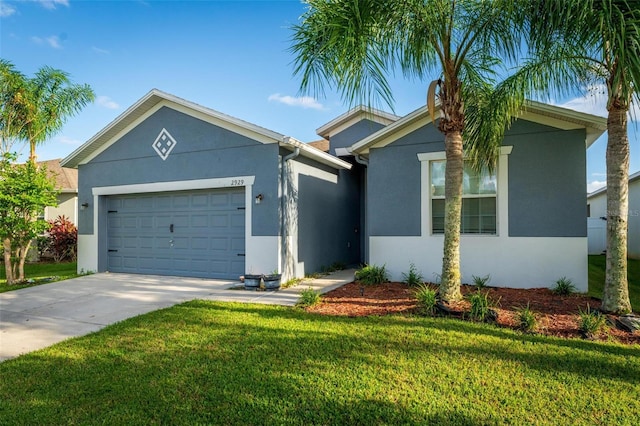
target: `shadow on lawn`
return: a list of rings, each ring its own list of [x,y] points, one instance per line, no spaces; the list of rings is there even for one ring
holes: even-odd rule
[[[491,406],[491,395],[481,395],[474,400],[460,396],[449,402],[440,392],[455,386],[466,386],[465,376],[444,378],[433,372],[417,371],[420,395],[414,395],[413,376],[403,377],[403,383],[387,382],[399,358],[425,368],[430,360],[443,359],[455,363],[458,355],[479,368],[506,360],[538,371],[553,383],[556,373],[570,373],[582,384],[588,379],[608,379],[618,390],[622,384],[636,385],[640,380],[639,349],[581,341],[570,341],[523,335],[482,324],[437,318],[377,317],[327,317],[289,308],[203,301],[197,300],[123,321],[94,334],[0,364],[0,398],[3,402],[0,415],[8,425],[29,419],[46,423],[177,424],[215,423],[250,424],[492,424],[507,414]],[[551,413],[555,418],[566,413]]]

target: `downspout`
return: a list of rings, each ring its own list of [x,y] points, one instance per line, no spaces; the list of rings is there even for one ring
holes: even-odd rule
[[[286,166],[288,161],[297,158],[300,153],[300,147],[295,147],[294,151],[290,154],[282,158],[280,182],[281,186],[281,206],[280,204],[281,212],[280,216],[281,226],[281,266],[280,274],[288,273],[290,271],[286,271],[287,261],[290,254],[289,253],[287,242],[289,234],[288,225],[288,217],[287,204],[288,198],[287,183],[286,179],[287,175],[287,170]],[[284,138],[282,142],[288,143],[289,138]],[[286,276],[285,278],[289,279],[293,277]]]
[[[368,183],[367,174],[367,170],[363,170],[363,183],[362,181],[363,189],[361,195],[361,218],[360,216],[361,230],[360,243],[362,250],[361,256],[365,263],[369,262],[368,222],[367,219],[368,215],[366,214],[367,204],[366,195],[367,197],[367,187]],[[369,161],[368,159],[359,154],[353,153],[355,161],[359,164],[363,165],[365,169],[368,169]]]

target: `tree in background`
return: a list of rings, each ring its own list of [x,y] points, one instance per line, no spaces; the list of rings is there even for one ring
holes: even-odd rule
[[[464,152],[468,152],[478,167],[493,166],[505,130],[524,102],[523,94],[505,100],[493,115],[483,110],[494,107],[488,100],[494,85],[497,71],[504,61],[513,61],[520,50],[521,37],[511,18],[515,5],[514,1],[442,0],[333,0],[308,0],[309,7],[300,24],[294,27],[292,51],[296,56],[294,74],[302,76],[301,88],[305,93],[314,88],[316,94],[322,94],[325,86],[336,89],[350,103],[356,101],[371,105],[372,101],[380,99],[391,106],[393,98],[387,78],[398,66],[406,77],[413,77],[426,81],[437,78],[429,87],[427,103],[434,123],[443,134],[446,154],[445,179],[445,218],[443,262],[439,297],[444,303],[461,299],[460,238]],[[436,99],[439,103],[440,119],[435,123]],[[492,117],[485,120],[471,117]]]
[[[571,2],[563,0],[523,0],[519,9],[523,25],[528,28],[527,35],[531,58],[522,65],[518,72],[504,82],[497,92],[502,92],[504,96],[515,91],[547,94],[555,92],[565,94],[593,87],[607,95],[607,123],[608,135],[606,159],[607,171],[607,229],[606,274],[602,310],[613,313],[625,313],[631,311],[628,289],[627,264],[629,146],[627,120],[632,101],[640,101],[638,90],[640,86],[640,0],[584,0]]]
[[[43,143],[59,131],[67,119],[77,113],[88,103],[94,100],[94,93],[88,85],[72,84],[67,73],[50,67],[42,67],[33,78],[28,78],[16,70],[10,61],[0,60],[0,236],[2,243],[8,284],[24,280],[24,264],[32,239],[46,228],[46,223],[36,219],[46,206],[56,206],[57,202],[54,184],[46,175],[46,169],[36,166],[36,146]],[[17,156],[13,154],[14,145],[19,142],[28,143],[30,148],[29,162],[23,165],[15,164]]]
[[[48,224],[42,219],[37,218],[46,206],[57,206],[57,192],[54,182],[47,176],[46,167],[38,167],[33,163],[15,164],[15,156],[5,155],[0,160],[0,237],[3,242],[3,252],[7,284],[12,284],[25,280],[24,269],[25,260],[32,240],[48,228]]]

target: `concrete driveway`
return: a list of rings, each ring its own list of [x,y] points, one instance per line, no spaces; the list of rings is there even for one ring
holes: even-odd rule
[[[101,273],[9,292],[0,293],[0,362],[24,353],[43,348],[72,337],[81,336],[98,330],[110,324],[132,317],[194,299],[200,299],[285,305],[293,306],[297,301],[301,290],[310,286],[321,292],[328,291],[353,280],[353,270],[339,272],[292,288],[273,292],[253,292],[229,289],[241,284],[237,281],[126,274]]]

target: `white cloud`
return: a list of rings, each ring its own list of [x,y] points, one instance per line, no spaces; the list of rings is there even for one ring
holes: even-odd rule
[[[8,4],[4,2],[0,2],[0,17],[8,17],[16,13],[17,9],[12,5]]]
[[[46,9],[52,10],[57,8],[58,5],[69,7],[69,1],[67,0],[36,0],[40,5]]]
[[[110,54],[110,52],[108,50],[102,49],[98,47],[94,46],[92,46],[92,50],[97,53],[102,54]]]
[[[270,101],[276,102],[291,106],[300,107],[307,109],[313,109],[322,110],[326,108],[314,98],[306,96],[300,97],[294,97],[286,95],[281,95],[280,93],[276,93],[269,96],[268,99]]]
[[[60,40],[58,36],[51,36],[44,38],[39,37],[35,36],[32,36],[31,39],[34,43],[39,44],[46,44],[55,49],[62,49],[62,45],[60,44]]]
[[[559,106],[577,111],[604,117],[608,116],[607,105],[607,87],[603,84],[597,84],[585,88],[587,94],[583,96],[574,98],[560,104],[556,104]],[[630,115],[632,120],[636,120],[640,118],[640,105],[631,104]]]
[[[605,186],[606,186],[606,181],[593,181],[587,183],[587,193],[591,193]]]
[[[104,107],[108,109],[116,109],[120,108],[119,104],[118,104],[109,97],[107,96],[98,96],[96,99],[96,103],[100,106]]]
[[[76,139],[70,138],[66,136],[59,136],[55,138],[57,142],[67,145],[74,145],[76,146],[81,144],[82,142]]]

